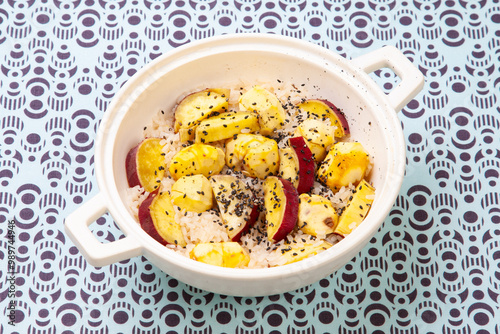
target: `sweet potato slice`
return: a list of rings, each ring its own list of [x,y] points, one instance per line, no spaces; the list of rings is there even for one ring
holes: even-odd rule
[[[272,135],[276,129],[281,129],[286,119],[286,113],[277,96],[260,86],[256,85],[246,92],[240,97],[239,104],[240,110],[255,112],[259,115],[260,128],[260,133],[264,135]]]
[[[298,227],[305,233],[315,236],[333,233],[338,223],[338,215],[331,202],[327,198],[317,195],[312,195],[304,193],[299,196],[300,200],[298,218]]]
[[[289,139],[289,144],[296,154],[299,165],[298,182],[297,186],[297,190],[299,194],[310,192],[314,184],[315,166],[314,160],[312,154],[303,137],[299,136],[300,137],[294,137]]]
[[[367,215],[374,200],[375,194],[375,188],[363,179],[357,186],[356,190],[340,217],[334,233],[344,236],[350,234],[354,229],[360,225]]]
[[[162,244],[174,244],[184,247],[186,243],[179,223],[175,222],[175,212],[168,192],[159,192],[157,191],[150,194],[146,200],[139,206],[138,216],[141,226],[149,235]]]
[[[258,206],[254,202],[254,197],[253,193],[244,183],[235,176],[231,175],[215,175],[210,178],[210,182],[220,213],[222,219],[226,228],[227,234],[232,241],[239,241],[243,233],[245,232],[254,224],[258,217]]]
[[[334,191],[338,191],[341,187],[353,184],[355,185],[367,175],[371,163],[369,155],[362,145],[357,142],[339,142],[334,145],[327,155],[325,159],[318,169],[317,172],[318,179]]]
[[[297,106],[308,113],[308,117],[316,119],[323,120],[330,119],[331,125],[336,126],[335,137],[342,138],[350,134],[349,125],[347,121],[343,112],[332,103],[330,101],[323,99],[312,99],[302,102]]]
[[[164,175],[166,167],[166,163],[164,158],[164,154],[162,150],[161,139],[157,138],[147,138],[129,151],[127,155],[125,164],[128,183],[130,187],[139,186],[143,187],[145,191],[152,192],[157,189]]]
[[[238,268],[246,266],[250,262],[250,257],[243,247],[236,242],[219,242],[215,243],[200,243],[196,245],[190,253],[190,258],[197,261],[217,266],[232,268]]]
[[[240,112],[236,113],[232,112],[228,112],[215,116],[211,117],[200,122],[199,126],[196,129],[196,135],[195,133],[196,142],[207,143],[231,138],[235,135],[241,133],[251,133],[257,131],[259,128],[259,122],[257,113],[247,112]]]
[[[201,213],[211,209],[213,205],[213,200],[212,189],[209,181],[203,174],[195,174],[197,175],[184,176],[178,179],[172,186],[171,195],[173,203],[183,209],[194,212]]]
[[[225,163],[225,156],[224,151],[219,148],[209,145],[196,143],[186,147],[176,153],[170,162],[169,171],[172,177],[176,180],[183,176],[201,174],[208,178],[209,176],[217,174],[221,171]]]
[[[277,242],[284,238],[293,230],[297,223],[298,215],[298,207],[299,197],[297,191],[290,181],[275,176],[271,176],[266,178],[263,185],[264,193],[264,203],[266,211],[267,236],[270,241]]]
[[[176,133],[181,129],[191,129],[195,127],[204,119],[214,114],[228,111],[228,105],[230,90],[226,89],[209,88],[207,89],[190,94],[183,98],[179,104],[175,107],[174,114],[175,120],[174,125],[174,129]]]

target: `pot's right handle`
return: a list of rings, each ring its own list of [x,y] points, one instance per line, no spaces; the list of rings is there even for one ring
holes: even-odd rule
[[[67,234],[84,256],[89,264],[100,267],[134,257],[142,254],[142,245],[135,236],[129,235],[121,239],[107,243],[102,243],[94,236],[89,227],[95,220],[107,212],[107,205],[103,193],[99,193],[78,208],[65,219],[65,229]]]
[[[360,68],[366,73],[370,73],[378,69],[387,68],[391,69],[401,80],[399,84],[387,96],[392,107],[398,112],[412,99],[414,98],[423,87],[424,83],[424,76],[416,66],[412,64],[410,60],[399,50],[393,46],[387,46],[358,57],[352,60],[353,65]]]

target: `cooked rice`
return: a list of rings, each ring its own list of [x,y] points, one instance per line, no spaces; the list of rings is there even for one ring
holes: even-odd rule
[[[240,243],[250,255],[249,268],[264,268],[284,264],[285,259],[281,254],[291,244],[298,246],[302,245],[306,242],[319,245],[325,240],[333,244],[339,241],[343,237],[332,234],[315,237],[305,234],[298,227],[282,241],[275,243],[270,242],[267,238],[264,214],[262,209],[259,219],[249,231],[241,237]],[[174,205],[176,213],[175,220],[180,224],[187,243],[185,248],[175,245],[165,245],[169,248],[187,257],[197,243],[206,242],[217,242],[230,241],[223,223],[216,210],[212,209],[200,214],[183,210]],[[294,106],[303,101],[307,93],[302,86],[298,87],[278,81],[276,85],[269,83],[260,85],[275,94],[280,100],[288,115],[288,120],[282,129],[276,132],[275,136],[280,147],[284,147],[286,143],[286,138],[293,134],[300,121],[308,116]],[[174,113],[169,110],[161,110],[153,118],[151,124],[144,128],[143,134],[144,138],[153,137],[161,138],[168,172],[168,164],[176,153],[188,144],[180,143],[179,134],[174,134]],[[354,186],[342,187],[337,193],[333,193],[330,189],[319,182],[315,182],[312,194],[320,195],[330,200],[335,209],[340,210],[345,206],[354,189]],[[250,186],[256,197],[262,199],[263,195],[262,186],[264,180],[248,177],[225,166],[220,173],[237,175],[245,183]],[[136,186],[128,190],[127,197],[132,212],[137,220],[138,207],[148,195],[143,188]],[[241,82],[231,89],[229,104],[229,110],[238,110],[238,98],[253,84]],[[162,190],[170,192],[175,181],[167,173],[162,182]],[[223,143],[211,143],[223,149]],[[187,93],[176,101],[178,102],[187,95]]]

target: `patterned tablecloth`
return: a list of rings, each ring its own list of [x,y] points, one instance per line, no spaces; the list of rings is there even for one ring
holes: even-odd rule
[[[26,1],[0,1],[0,333],[432,333],[500,333],[500,115],[498,110],[500,57],[500,4],[496,1],[297,0],[181,1],[91,1]],[[364,250],[336,273],[299,291],[257,298],[240,298],[218,295],[192,288],[165,274],[142,257],[101,268],[89,266],[64,232],[64,218],[97,192],[93,159],[96,130],[109,102],[124,83],[147,62],[176,47],[211,35],[258,32],[288,35],[316,43],[351,59],[389,44],[398,47],[417,65],[427,78],[424,90],[399,113],[407,145],[407,174],[396,203],[381,228]],[[122,235],[107,213],[93,224],[94,233],[102,240],[114,241]],[[383,69],[371,75],[388,92],[397,81],[392,73]]]

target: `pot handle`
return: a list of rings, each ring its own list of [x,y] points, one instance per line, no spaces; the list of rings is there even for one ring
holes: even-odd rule
[[[100,267],[134,257],[142,254],[142,246],[138,239],[130,235],[118,240],[107,243],[100,243],[92,233],[89,227],[95,220],[107,212],[107,205],[102,193],[99,193],[85,203],[68,216],[65,221],[65,229],[67,234],[77,247],[86,259],[88,263],[96,267]]]
[[[393,46],[386,46],[382,48],[356,58],[352,60],[353,65],[361,68],[364,72],[369,73],[382,68],[386,67],[392,70],[401,80],[399,84],[387,95],[390,105],[398,112],[413,98],[414,98],[423,87],[424,83],[424,76],[416,66],[399,50]]]

